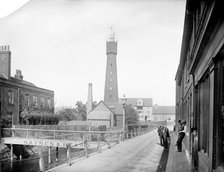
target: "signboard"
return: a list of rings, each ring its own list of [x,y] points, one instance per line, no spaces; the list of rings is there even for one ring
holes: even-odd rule
[[[2,143],[7,144],[25,145],[39,146],[54,147],[65,147],[68,145],[66,144],[71,144],[72,147],[83,148],[84,146],[81,142],[68,140],[61,140],[45,139],[39,139],[25,138],[12,137],[8,138],[2,138]]]

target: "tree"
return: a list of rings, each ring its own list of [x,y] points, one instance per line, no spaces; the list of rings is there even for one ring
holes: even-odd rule
[[[76,112],[78,113],[79,119],[80,120],[86,120],[87,114],[87,109],[86,105],[81,102],[83,101],[77,101],[76,104]]]
[[[130,124],[137,123],[139,119],[139,115],[137,111],[132,107],[129,105],[125,105],[124,109],[125,107],[125,116],[126,124]]]
[[[77,120],[77,113],[75,108],[71,107],[61,107],[56,114],[58,115],[60,120],[70,121],[73,120]]]

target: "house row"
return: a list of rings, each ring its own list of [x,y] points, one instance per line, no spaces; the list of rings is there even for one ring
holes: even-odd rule
[[[176,121],[181,120],[186,120],[187,124],[187,130],[184,142],[186,149],[187,149],[186,154],[190,163],[191,163],[194,171],[205,172],[209,172],[213,171],[220,172],[224,172],[224,99],[224,26],[223,1],[219,0],[186,0],[186,7],[180,59],[175,79],[176,81]]]

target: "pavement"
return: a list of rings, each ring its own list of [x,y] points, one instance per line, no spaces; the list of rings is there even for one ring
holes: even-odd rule
[[[111,172],[139,172],[139,171],[143,172],[147,171],[152,172],[190,172],[191,170],[186,154],[187,152],[183,144],[182,148],[182,152],[177,152],[175,144],[177,137],[175,133],[170,130],[171,140],[170,149],[164,149],[159,143],[159,138],[156,130],[149,133],[125,141],[115,145],[110,149],[105,148],[101,153],[95,153],[89,156],[91,157],[73,160],[71,167],[65,164],[56,168],[50,170],[48,171],[55,172],[59,172],[80,171],[87,172],[91,171],[106,172],[110,171]]]
[[[166,172],[191,172],[191,167],[189,162],[187,158],[188,151],[186,149],[184,145],[182,145],[182,152],[177,152],[177,147],[175,146],[177,138],[177,136],[175,132],[170,130],[171,141],[169,149],[169,154],[167,163],[166,168]]]

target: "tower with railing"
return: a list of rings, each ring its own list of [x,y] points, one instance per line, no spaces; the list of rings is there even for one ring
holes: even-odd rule
[[[105,85],[104,98],[104,102],[107,103],[117,103],[118,101],[118,91],[117,72],[117,66],[116,62],[117,48],[117,42],[115,39],[115,33],[112,31],[109,39],[107,40],[106,45],[107,62],[106,67],[106,72]]]

